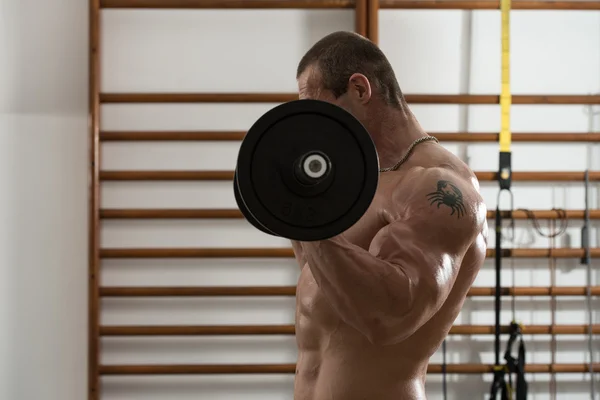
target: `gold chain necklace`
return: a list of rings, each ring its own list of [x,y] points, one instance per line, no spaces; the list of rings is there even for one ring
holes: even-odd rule
[[[434,141],[437,143],[439,143],[438,139],[432,136],[424,136],[414,141],[409,147],[405,154],[395,165],[391,167],[383,168],[379,169],[379,172],[386,172],[394,170],[398,168],[407,160],[415,146],[423,142],[428,141]]]

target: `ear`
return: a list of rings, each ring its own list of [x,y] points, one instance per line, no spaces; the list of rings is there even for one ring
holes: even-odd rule
[[[372,91],[370,83],[368,79],[365,75],[359,73],[355,73],[349,78],[348,85],[348,92],[358,101],[363,104],[367,103],[371,99]]]

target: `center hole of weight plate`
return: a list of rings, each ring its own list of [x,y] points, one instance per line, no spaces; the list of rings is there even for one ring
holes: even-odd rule
[[[326,155],[320,152],[314,151],[301,156],[295,167],[295,175],[299,181],[304,184],[311,185],[319,182],[328,175],[331,168],[330,161]]]
[[[301,171],[309,181],[322,178],[327,174],[329,167],[329,161],[327,160],[325,155],[318,153],[308,153],[303,159]]]
[[[309,163],[308,167],[311,173],[319,173],[323,168],[323,163],[317,160],[314,160]]]

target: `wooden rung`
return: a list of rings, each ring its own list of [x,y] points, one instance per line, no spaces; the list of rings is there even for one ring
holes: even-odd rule
[[[531,248],[527,249],[506,249],[502,250],[502,256],[505,257],[532,258],[579,258],[584,257],[584,250],[576,248]],[[592,257],[596,257],[600,256],[600,248],[592,248],[590,251]],[[495,257],[495,249],[487,249],[487,257]]]
[[[170,375],[193,374],[287,374],[295,372],[295,364],[257,365],[238,365],[107,365],[98,367],[101,375]]]
[[[100,249],[100,258],[287,258],[294,257],[293,249],[289,248],[125,248],[121,249],[117,248],[111,249]]]
[[[100,0],[100,8],[139,8],[162,9],[329,9],[350,8],[354,7],[355,0]],[[488,1],[466,0],[459,1],[446,0],[380,0],[380,9],[448,9],[481,10],[499,9],[499,0]],[[600,10],[600,3],[593,1],[549,1],[545,0],[531,1],[517,1],[512,2],[511,9],[520,10]]]
[[[100,93],[100,102],[105,104],[116,103],[282,103],[298,99],[298,94],[294,93]]]
[[[229,365],[103,365],[98,368],[101,375],[151,375],[220,374],[291,374],[295,373],[296,364],[257,364],[253,365],[235,364]],[[579,363],[577,364],[526,364],[526,372],[531,373],[584,373],[589,372],[589,364]],[[445,369],[447,373],[462,374],[476,374],[491,373],[494,365],[482,364],[448,364]],[[435,374],[443,372],[443,364],[430,364],[426,373]],[[600,371],[600,363],[596,363],[592,365],[594,373]]]
[[[102,209],[100,212],[100,218],[105,219],[241,219],[243,216],[238,209]]]
[[[101,287],[99,291],[100,297],[261,297],[284,296],[295,296],[296,287],[292,286],[252,287],[222,287],[216,286],[214,287]],[[584,296],[587,292],[587,288],[583,286],[577,287],[502,287],[501,296]],[[496,287],[471,287],[467,295],[469,297],[485,297],[494,296]],[[596,296],[600,295],[600,286],[592,286],[590,289],[591,295]]]
[[[583,219],[585,216],[585,210],[565,210],[562,212],[551,210],[530,210],[534,218],[539,219],[544,219],[553,220],[565,218],[570,219]],[[501,214],[502,218],[508,219],[512,218],[518,220],[524,220],[529,219],[528,213],[522,210],[507,211],[501,210]],[[590,219],[600,219],[600,209],[596,209],[592,210],[589,210],[589,215]],[[487,217],[491,219],[495,218],[496,214],[495,210],[489,210],[487,213]]]
[[[552,334],[561,335],[572,335],[585,334],[589,333],[589,325],[525,325],[521,326],[522,333],[530,335],[548,335]],[[457,335],[495,334],[495,326],[491,325],[454,325],[448,334]],[[600,333],[600,325],[592,325],[592,333],[596,334]],[[508,334],[510,331],[510,326],[502,326],[500,331],[504,334]]]
[[[530,373],[588,373],[590,365],[585,363],[574,363],[572,364],[526,364],[525,372]],[[493,370],[493,365],[463,364],[451,364],[446,366],[446,371],[449,373],[462,374],[470,374],[491,373]],[[443,366],[440,364],[434,364],[429,366],[427,373],[443,373]],[[594,363],[592,366],[594,372],[600,371],[600,363]]]
[[[239,210],[235,209],[100,209],[100,218],[105,219],[240,219],[244,217]],[[571,219],[580,219],[584,218],[584,210],[564,210],[564,214],[551,210],[531,210],[533,216],[537,219],[555,220],[564,218]],[[525,211],[514,210],[512,213],[512,218],[519,220],[524,220],[529,218]],[[590,219],[600,219],[600,210],[594,209],[589,212]],[[501,211],[502,217],[507,219],[511,218],[511,214],[509,211]],[[495,218],[495,210],[489,210],[486,216],[491,219]]]
[[[295,335],[295,325],[257,325],[247,326],[239,325],[237,326],[107,326],[101,327],[100,332],[101,336],[200,336],[223,335]]]
[[[136,142],[147,141],[242,141],[246,134],[246,131],[100,131],[100,140],[105,142],[114,141],[132,141]],[[557,142],[600,142],[600,133],[568,133],[511,133],[511,140],[514,142],[544,142],[548,143]],[[430,132],[430,134],[442,142],[498,142],[499,137],[499,133],[468,133],[464,132],[448,133],[441,133]]]
[[[548,182],[557,181],[584,181],[585,172],[569,171],[548,171],[532,172],[526,171],[528,172],[513,172],[512,179],[514,181],[527,181],[531,182],[536,181],[544,181]],[[497,172],[493,171],[485,172],[476,172],[477,178],[481,181],[497,181]],[[589,180],[592,181],[600,180],[600,171],[590,171],[589,176]]]
[[[232,325],[210,326],[100,326],[100,336],[204,336],[227,335],[295,335],[295,325],[289,325]],[[572,335],[585,334],[589,332],[588,325],[525,325],[521,327],[523,334],[538,335],[547,335],[551,334],[562,335]],[[491,325],[455,325],[450,329],[449,335],[495,335],[495,327]],[[596,334],[600,333],[600,325],[592,325],[592,333]],[[500,331],[504,334],[509,333],[510,326],[502,326]]]
[[[298,99],[298,93],[100,93],[100,102],[105,104],[112,103],[282,103]],[[438,94],[410,94],[404,96],[409,104],[499,104],[499,95],[460,95]],[[512,95],[512,105],[529,104],[580,104],[589,105],[600,104],[600,95]]]
[[[215,287],[100,287],[100,296],[105,297],[210,297],[267,296],[294,296],[296,291],[296,286],[272,286],[250,287],[220,287]]]
[[[505,287],[501,289],[501,295],[506,296],[583,296],[587,294],[587,288],[583,286],[575,287],[555,287]],[[495,296],[495,287],[471,287],[468,293],[468,297],[474,297]],[[590,289],[591,295],[596,296],[600,295],[600,286],[592,286]]]
[[[100,140],[105,142],[112,141],[241,141],[246,135],[246,131],[101,131],[99,135]]]
[[[500,1],[496,0],[464,0],[460,1],[448,0],[380,0],[380,9],[451,9],[474,10],[498,10],[500,7]],[[515,10],[600,10],[600,2],[596,1],[579,1],[575,0],[569,1],[542,0],[534,1],[525,1],[513,0],[510,7]]]
[[[354,7],[354,0],[100,0],[100,4],[101,8],[139,8],[162,9],[331,9],[350,8]]]
[[[218,181],[233,180],[233,171],[100,171],[100,179],[103,181]]]
[[[512,142],[544,142],[548,143],[557,142],[596,142],[600,141],[600,133],[543,133],[512,133],[511,138]],[[499,139],[499,133],[439,133],[431,132],[430,135],[435,136],[440,142],[492,142],[497,143]]]
[[[289,258],[294,256],[292,248],[105,248],[100,250],[100,257],[105,259],[112,258],[118,258],[122,259],[127,258],[183,258]],[[518,249],[504,249],[501,257],[536,258],[580,258],[584,256],[584,250],[577,248],[522,248]],[[600,248],[592,248],[590,252],[592,257],[600,257]],[[494,249],[487,249],[487,257],[493,257],[495,253]]]
[[[225,181],[233,179],[234,171],[216,170],[212,171],[208,170],[194,171],[195,170],[179,171],[127,171],[105,170],[100,172],[100,179],[103,181]],[[572,171],[532,171],[520,172],[513,172],[512,181],[545,182],[556,182],[560,181],[565,182],[584,181],[584,172]],[[483,182],[488,181],[496,181],[497,172],[493,171],[481,171],[475,173],[478,179]],[[596,181],[600,180],[600,171],[590,171],[589,176],[589,181]]]

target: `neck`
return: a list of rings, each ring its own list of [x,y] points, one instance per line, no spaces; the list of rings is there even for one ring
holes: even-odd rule
[[[372,137],[379,156],[379,160],[381,168],[387,168],[397,163],[400,158],[404,156],[411,144],[416,140],[427,135],[411,112],[405,107],[401,110],[394,109],[390,107],[382,107],[379,112],[370,119],[367,127]]]

